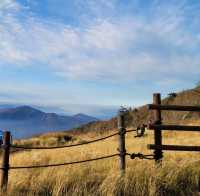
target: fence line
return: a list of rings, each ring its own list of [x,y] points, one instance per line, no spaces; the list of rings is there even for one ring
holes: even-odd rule
[[[0,170],[2,170],[1,175],[1,188],[5,190],[7,189],[8,179],[9,175],[8,174],[9,170],[28,169],[40,168],[55,167],[69,165],[77,164],[95,161],[111,158],[117,156],[121,157],[120,158],[120,170],[121,170],[123,174],[125,170],[125,159],[126,155],[128,155],[132,158],[142,158],[141,156],[135,155],[135,157],[130,155],[131,154],[126,153],[125,146],[125,135],[126,133],[135,132],[139,129],[138,128],[126,130],[125,125],[125,113],[124,111],[120,111],[118,117],[120,116],[120,118],[118,118],[118,124],[121,119],[120,127],[119,125],[118,128],[118,132],[115,132],[109,135],[96,139],[84,142],[85,143],[70,144],[72,145],[56,146],[49,147],[37,146],[29,147],[17,145],[12,145],[10,141],[10,132],[8,131],[4,132],[3,143],[1,147],[3,151],[2,158],[3,156],[2,168],[1,166]],[[117,136],[115,135],[119,135],[119,149],[121,149],[118,154],[113,154],[95,158],[84,160],[68,162],[64,163],[48,164],[41,165],[21,166],[10,166],[9,163],[10,148],[19,149],[29,150],[46,149],[57,149],[66,148],[85,145],[105,140],[112,137]],[[121,148],[121,144],[123,144],[124,148]]]
[[[136,129],[128,130],[125,131],[125,133],[136,132],[137,131],[137,127]]]
[[[52,164],[46,165],[48,164],[44,165],[40,165],[24,166],[10,166],[9,169],[11,170],[24,169],[28,169],[43,168],[52,167],[63,166],[77,164],[89,162],[100,160],[111,158],[117,156],[121,155],[118,153],[119,154],[115,154],[99,157],[85,160],[77,161],[62,163]],[[154,155],[145,155],[141,153],[127,153],[124,155],[129,155],[131,159],[139,158],[140,159],[145,159],[152,160],[155,158],[150,158]],[[6,168],[1,167],[0,170],[4,170]]]
[[[111,154],[113,155],[109,155],[95,158],[91,159],[84,160],[78,161],[69,162],[63,163],[44,165],[40,165],[26,166],[12,166],[8,168],[12,170],[21,169],[27,169],[42,168],[52,167],[63,166],[77,164],[81,163],[90,162],[98,160],[106,159],[111,158],[117,156],[119,156],[119,154]],[[6,168],[0,168],[2,170]]]
[[[163,150],[178,151],[200,151],[200,146],[193,146],[173,145],[163,145],[162,142],[162,131],[166,130],[173,131],[200,131],[200,126],[183,125],[171,124],[163,124],[162,121],[161,113],[163,110],[174,111],[189,111],[200,112],[200,108],[199,106],[195,106],[175,105],[162,105],[161,102],[161,94],[157,93],[153,95],[153,104],[149,104],[148,107],[149,110],[154,110],[154,122],[149,124],[147,128],[155,130],[154,131],[154,144],[147,145],[148,149],[154,150],[154,156],[157,163],[161,163],[161,162],[163,155]]]
[[[112,134],[104,137],[99,138],[94,140],[88,141],[81,143],[74,144],[70,145],[59,146],[47,147],[35,146],[37,147],[29,147],[23,146],[13,145],[9,146],[12,148],[19,149],[29,150],[50,149],[68,148],[73,147],[84,145],[97,142],[100,141],[105,140],[114,136],[119,135],[119,132],[116,132]],[[128,133],[128,132],[132,132],[136,131],[136,129],[132,129],[132,130],[125,131]]]
[[[69,145],[59,146],[47,147],[43,147],[39,146],[33,147],[20,146],[16,145],[11,145],[12,148],[21,149],[31,149],[35,150],[40,149],[53,149],[66,148],[78,146],[84,145],[88,144],[93,143],[107,139],[119,134],[117,131],[116,133],[100,138],[94,140],[88,141],[81,143]]]
[[[127,133],[136,131],[138,134],[138,129],[144,129],[147,125],[130,130],[126,130],[125,123],[125,111],[123,110],[119,111],[118,118],[118,132],[115,132],[109,135],[82,143],[60,146],[45,147],[41,146],[25,147],[27,146],[10,145],[10,132],[4,132],[3,145],[1,145],[3,152],[2,156],[3,160],[1,170],[2,170],[1,179],[1,188],[6,190],[8,182],[8,170],[29,169],[33,169],[42,168],[63,166],[83,163],[107,159],[114,157],[119,156],[119,163],[121,175],[124,175],[126,166],[126,156],[128,155],[132,159],[138,158],[140,159],[155,160],[161,167],[161,162],[163,155],[163,150],[193,151],[200,151],[200,146],[188,146],[166,145],[162,145],[162,130],[170,130],[193,131],[200,131],[200,126],[173,125],[163,125],[162,120],[161,111],[164,110],[187,111],[200,111],[200,107],[193,106],[161,105],[161,95],[158,93],[153,95],[153,104],[148,105],[149,110],[154,110],[154,120],[153,124],[149,124],[147,128],[154,129],[154,144],[149,145],[148,148],[154,150],[154,154],[145,155],[141,153],[126,153],[125,134]],[[75,161],[62,163],[48,164],[41,165],[19,166],[9,166],[9,162],[10,148],[29,150],[46,149],[57,149],[66,148],[85,145],[96,142],[105,140],[112,137],[117,135],[119,136],[119,144],[118,153],[89,159],[85,160]]]

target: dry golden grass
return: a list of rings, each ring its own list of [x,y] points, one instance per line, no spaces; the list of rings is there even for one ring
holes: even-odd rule
[[[120,177],[118,156],[107,160],[102,160],[95,162],[53,168],[13,170],[9,171],[9,183],[7,195],[20,196],[47,195],[60,196],[64,195],[75,196],[91,196],[89,195],[106,196],[119,195],[122,190],[126,196],[171,196],[175,195],[188,196],[194,196],[198,195],[198,182],[200,174],[199,157],[199,153],[173,152],[164,152],[163,166],[160,169],[155,167],[154,161],[144,160],[131,160],[127,156],[127,168],[125,178]],[[11,155],[10,166],[21,166],[57,163],[86,159],[111,154],[115,154],[118,146],[118,136],[100,142],[72,148],[49,150],[37,150],[14,153]],[[126,136],[126,144],[127,152],[134,153],[141,152],[147,154],[153,153],[147,149],[147,144],[153,143],[153,134],[149,130],[147,134],[144,138],[134,138],[134,133],[128,133]],[[200,137],[200,133],[191,133],[165,132],[163,140],[164,144],[198,145]],[[80,140],[90,140],[99,136],[94,133],[88,133],[84,135],[80,135],[76,142]]]

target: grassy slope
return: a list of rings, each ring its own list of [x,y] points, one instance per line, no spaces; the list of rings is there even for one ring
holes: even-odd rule
[[[117,195],[121,189],[121,180],[119,176],[118,157],[85,164],[67,166],[63,166],[58,168],[22,170],[18,171],[10,171],[9,182],[9,195],[54,195],[58,196],[63,195]],[[125,193],[129,196],[144,196],[167,195],[171,196],[176,195],[197,195],[198,186],[198,176],[200,175],[199,160],[199,154],[195,153],[173,152],[166,152],[164,155],[163,168],[155,168],[154,161],[144,160],[130,160],[127,156],[127,171],[125,179]],[[55,163],[85,159],[115,153],[118,146],[118,139],[115,137],[102,142],[91,144],[85,146],[72,148],[63,150],[47,150],[29,151],[16,153],[11,156],[11,165],[16,165],[14,166],[50,163]],[[134,138],[132,133],[127,134],[126,139],[127,152],[141,152],[147,154],[153,153],[147,149],[146,145],[153,142],[153,135],[150,130],[144,138]],[[164,133],[164,143],[169,144],[178,144],[197,145],[200,138],[200,133]],[[77,140],[82,139],[87,140],[96,136],[89,133],[81,136]]]
[[[186,196],[193,195],[198,195],[198,181],[200,173],[199,162],[199,153],[174,152],[164,152],[163,168],[155,168],[154,161],[144,160],[130,160],[127,156],[127,170],[125,178],[121,179],[119,175],[118,157],[85,164],[57,167],[58,168],[22,170],[10,171],[8,195],[53,195],[57,196],[64,195],[118,195],[123,186],[126,196],[152,196],[161,195],[165,196],[182,195]],[[70,161],[86,159],[100,156],[115,153],[118,146],[118,139],[115,137],[104,141],[79,147],[67,149],[27,151],[23,152],[13,153],[11,157],[11,164],[16,166],[38,164],[67,162]],[[48,145],[67,144],[85,141],[104,135],[108,134],[107,129],[114,130],[116,126],[115,119],[107,122],[92,124],[80,128],[78,134],[74,131],[68,132],[46,134],[29,140],[19,141],[16,143],[26,145]],[[144,138],[134,138],[133,133],[127,134],[126,139],[127,152],[141,152],[147,154],[153,153],[147,149],[146,145],[153,142],[153,134],[149,130]],[[197,145],[200,138],[200,133],[190,133],[164,132],[164,144],[174,144]],[[163,101],[172,104],[183,104],[192,105],[199,104],[200,96],[190,91],[180,93],[175,99],[166,99]],[[187,123],[199,124],[198,116],[189,113],[179,114],[172,113],[172,115],[166,113],[164,121],[168,121],[172,119],[177,122],[187,119]],[[127,122],[128,126],[134,125],[135,116],[137,112],[139,124],[149,117],[145,107],[141,107],[138,111],[130,111]],[[71,141],[66,141],[63,137],[67,135],[72,137]]]

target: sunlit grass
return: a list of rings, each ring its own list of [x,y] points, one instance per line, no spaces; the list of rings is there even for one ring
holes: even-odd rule
[[[120,178],[119,163],[119,158],[117,157],[106,160],[75,165],[57,167],[53,168],[13,170],[9,171],[9,182],[7,195],[23,196],[24,195],[53,195],[57,196],[64,195],[70,195],[74,196],[81,195],[118,195],[122,191],[129,196],[151,196],[162,195],[164,196],[183,195],[187,196],[192,195],[198,195],[198,182],[200,173],[199,160],[199,153],[195,152],[164,152],[163,167],[156,167],[154,161],[145,160],[131,159],[127,156],[126,173],[124,178]],[[118,137],[116,136],[101,142],[95,143],[82,146],[64,149],[46,150],[36,150],[14,153],[11,155],[10,166],[20,166],[46,164],[67,162],[98,157],[117,153],[118,141]],[[153,143],[153,133],[148,131],[144,138],[134,138],[134,133],[128,133],[126,136],[126,144],[127,152],[132,153],[136,153],[141,152],[145,154],[152,154],[152,151],[147,149],[147,144]],[[165,132],[163,135],[163,144],[169,144],[198,145],[200,134],[196,133]],[[90,133],[78,136],[73,142],[86,141],[100,136],[95,133]],[[53,138],[49,138],[49,142],[52,143]],[[48,144],[48,138],[44,138],[47,140]]]

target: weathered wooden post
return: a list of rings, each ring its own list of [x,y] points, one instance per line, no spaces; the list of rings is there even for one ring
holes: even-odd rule
[[[154,136],[155,146],[161,146],[162,144],[162,132],[160,128],[155,128],[154,131]],[[160,109],[156,109],[155,111],[154,109],[154,124],[159,125],[161,125],[162,124],[161,111]],[[154,152],[154,156],[156,163],[161,164],[161,160],[163,156],[163,154],[162,149],[156,148],[155,148]],[[153,104],[160,105],[161,103],[161,95],[158,93],[157,93],[153,95]]]
[[[121,188],[118,194],[120,196],[125,196],[124,183],[124,177],[126,166],[126,156],[125,139],[126,130],[125,125],[125,116],[126,110],[124,109],[120,109],[118,113],[118,123],[119,139],[119,146],[118,150],[119,150],[120,161],[120,165],[121,179]]]
[[[6,191],[7,189],[8,179],[9,163],[9,159],[10,143],[10,132],[6,131],[4,133],[3,142],[2,149],[3,147],[2,160],[2,165],[1,182],[1,188]]]
[[[125,172],[126,156],[125,139],[126,130],[125,125],[125,111],[121,109],[120,111],[119,109],[118,116],[118,123],[119,139],[119,148],[120,164],[120,169],[122,174],[126,173]]]

